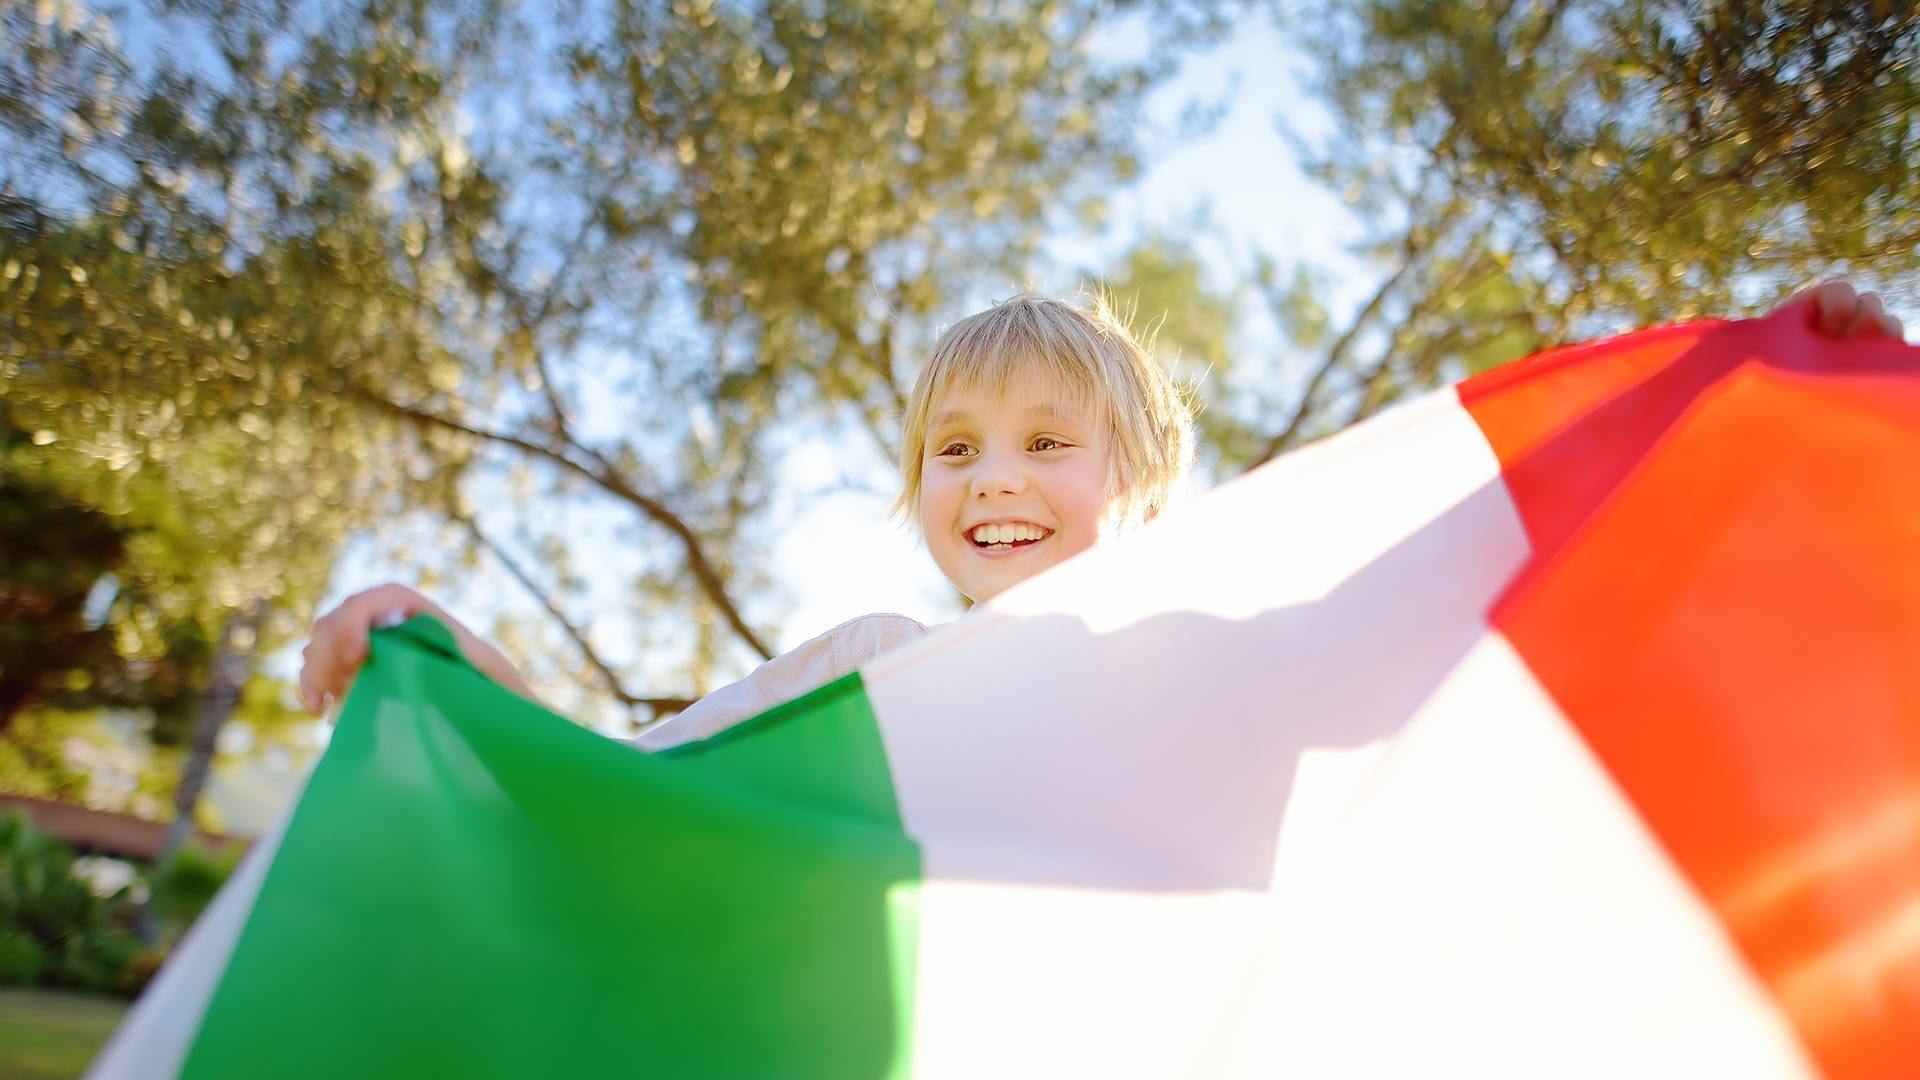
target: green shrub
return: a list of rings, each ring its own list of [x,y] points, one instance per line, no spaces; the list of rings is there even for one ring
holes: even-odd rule
[[[0,982],[29,982],[127,994],[138,992],[153,966],[135,937],[117,924],[117,917],[130,902],[126,888],[110,898],[99,897],[75,871],[73,850],[32,826],[23,813],[0,814]]]
[[[15,926],[0,928],[0,985],[30,985],[39,981],[48,966],[45,949],[33,938]]]
[[[223,852],[211,851],[192,841],[177,850],[157,867],[150,876],[151,902],[154,912],[181,932],[195,920],[232,873],[241,853],[239,845],[231,845]]]
[[[110,929],[101,932],[72,935],[65,943],[65,948],[52,965],[46,980],[50,984],[96,992],[126,994],[137,993],[145,980],[134,974],[142,946],[136,937],[124,930]]]

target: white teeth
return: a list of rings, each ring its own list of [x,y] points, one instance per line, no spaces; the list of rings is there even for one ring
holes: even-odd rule
[[[980,525],[971,530],[969,535],[975,543],[983,545],[997,545],[1008,544],[1018,541],[1038,541],[1048,535],[1046,530],[1029,523],[999,523]]]

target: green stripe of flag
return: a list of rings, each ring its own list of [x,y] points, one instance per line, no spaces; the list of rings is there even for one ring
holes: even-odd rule
[[[590,1074],[848,1076],[904,1073],[909,1045],[918,849],[903,834],[872,712],[857,676],[841,679],[702,746],[652,757],[578,727],[498,687],[462,661],[444,625],[422,618],[378,633],[328,750],[314,772],[187,1059],[186,1076],[362,1076]]]

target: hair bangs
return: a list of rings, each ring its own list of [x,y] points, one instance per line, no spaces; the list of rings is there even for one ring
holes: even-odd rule
[[[1111,424],[1109,396],[1101,392],[1102,379],[1082,351],[1071,348],[1023,306],[1000,319],[982,318],[1000,313],[1000,308],[981,313],[955,325],[941,343],[924,374],[928,404],[950,390],[962,391],[984,390],[1000,398],[1017,388],[1040,390],[1036,396],[1048,399],[1070,411],[1091,415],[1103,424]]]

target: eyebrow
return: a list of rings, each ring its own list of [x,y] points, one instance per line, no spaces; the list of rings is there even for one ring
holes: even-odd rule
[[[1078,418],[1049,403],[1041,403],[1031,406],[1025,410],[1027,415],[1069,422],[1077,422]],[[964,410],[952,410],[935,416],[928,425],[928,431],[937,430],[949,424],[966,420],[970,417]]]

